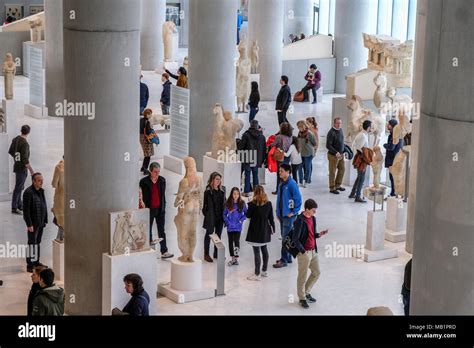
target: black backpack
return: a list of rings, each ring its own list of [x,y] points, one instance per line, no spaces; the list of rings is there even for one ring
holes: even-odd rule
[[[300,252],[296,247],[294,242],[292,241],[293,237],[294,228],[293,227],[286,237],[284,241],[284,245],[288,252],[295,258]]]

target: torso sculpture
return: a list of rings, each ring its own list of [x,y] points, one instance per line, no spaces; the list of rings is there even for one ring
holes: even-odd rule
[[[348,126],[348,133],[346,139],[346,141],[350,143],[354,140],[356,135],[362,130],[362,125],[365,120],[369,120],[372,121],[372,131],[375,138],[375,146],[379,143],[383,133],[385,129],[385,122],[384,118],[379,115],[372,112],[371,110],[365,109],[362,106],[362,100],[357,96],[352,96],[347,106],[351,111],[351,115]]]
[[[396,194],[405,197],[406,173],[407,160],[407,156],[411,151],[411,146],[404,146],[401,151],[399,151],[395,157],[393,164],[389,169],[389,170],[392,175],[394,179],[394,189]]]
[[[13,83],[14,77],[16,73],[16,66],[13,60],[13,57],[11,53],[7,53],[6,56],[3,66],[5,97],[5,99],[10,100],[14,99],[13,98]]]
[[[379,188],[380,187],[381,175],[383,167],[383,161],[384,159],[381,150],[379,146],[375,146],[373,149],[374,153],[374,155],[372,159],[371,165],[373,172],[373,184],[375,188]]]
[[[42,22],[41,18],[36,18],[34,19],[30,19],[28,23],[29,23],[30,27],[30,38],[32,42],[37,42],[41,41]]]
[[[189,59],[187,55],[184,59],[183,63],[183,67],[185,68],[188,73],[189,71]]]
[[[398,116],[399,122],[394,128],[393,131],[393,143],[397,144],[400,140],[405,138],[406,136],[412,132],[412,125],[410,122],[409,118],[404,112],[400,112]],[[408,145],[410,144],[406,144],[404,145]]]
[[[251,62],[252,70],[251,68],[252,73],[256,74],[258,69],[259,63],[259,49],[258,42],[256,39],[253,43],[251,50]]]
[[[225,112],[220,104],[216,104],[213,110],[215,118],[214,125],[214,130],[212,144],[212,157],[217,159],[221,151],[227,152],[232,150],[236,151],[236,137],[237,133],[241,131],[243,127],[243,121],[237,118],[233,118],[231,113],[227,111]]]
[[[163,24],[162,31],[163,40],[164,48],[164,60],[165,62],[169,62],[173,61],[174,54],[173,49],[173,34],[177,33],[178,32],[175,24],[171,21],[168,21]]]
[[[245,112],[245,106],[248,100],[250,89],[251,60],[248,58],[247,49],[247,45],[242,40],[239,46],[239,51],[240,55],[237,66],[236,89],[237,100],[238,112]]]
[[[381,72],[379,72],[376,76],[373,81],[376,86],[377,87],[375,92],[374,93],[374,98],[373,100],[376,107],[379,111],[382,105],[382,101],[384,97],[386,92],[387,80],[385,73]]]
[[[174,206],[178,208],[178,213],[174,220],[177,229],[178,241],[178,247],[182,254],[178,259],[180,262],[193,262],[193,255],[196,243],[196,228],[200,212],[202,208],[202,179],[197,175],[196,164],[194,158],[188,157],[184,159],[184,164],[186,171],[184,178],[180,181],[177,195]]]
[[[390,109],[388,109],[392,111],[392,114],[398,115],[400,112],[410,114],[412,110],[413,106],[412,99],[409,95],[397,95],[397,91],[396,88],[391,87],[387,89],[386,94],[390,104]]]

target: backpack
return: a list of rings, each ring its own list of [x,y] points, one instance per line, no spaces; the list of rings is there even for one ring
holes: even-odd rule
[[[283,244],[288,252],[295,258],[300,252],[296,247],[294,242],[292,241],[293,237],[294,228],[293,227],[286,237],[283,243]]]

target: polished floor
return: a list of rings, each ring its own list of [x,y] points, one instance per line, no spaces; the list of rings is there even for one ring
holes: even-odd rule
[[[297,263],[282,269],[269,268],[269,277],[257,282],[248,281],[246,277],[253,273],[253,255],[251,247],[245,243],[245,228],[242,234],[240,266],[226,267],[226,295],[212,299],[182,304],[177,304],[161,296],[157,302],[159,315],[217,315],[222,314],[245,315],[365,315],[368,308],[375,306],[388,306],[396,315],[401,315],[403,310],[399,293],[403,280],[404,266],[411,256],[404,251],[404,243],[393,244],[386,241],[386,246],[400,250],[398,258],[371,263],[366,263],[347,255],[330,255],[335,247],[358,246],[365,244],[366,212],[372,208],[372,204],[360,205],[347,198],[347,194],[333,195],[328,192],[327,163],[325,147],[325,136],[331,125],[332,95],[325,95],[323,102],[316,105],[296,103],[289,119],[293,124],[308,116],[316,116],[319,125],[321,146],[314,162],[313,184],[302,190],[303,199],[312,198],[318,202],[318,229],[329,229],[329,234],[318,240],[321,276],[313,291],[313,296],[319,300],[306,311],[297,304],[296,287]],[[17,112],[16,128],[28,123],[32,129],[29,141],[31,148],[31,162],[34,169],[44,174],[48,206],[52,205],[53,190],[50,184],[55,166],[63,154],[63,119],[53,118],[38,120],[23,115],[23,104],[28,101],[28,79],[20,76],[15,79],[15,100]],[[26,311],[26,301],[31,283],[30,274],[25,272],[25,260],[17,258],[5,258],[0,260],[0,277],[5,283],[0,289],[0,315],[24,315]],[[17,244],[26,243],[25,226],[22,217],[10,214],[10,202],[0,202],[0,244]],[[276,132],[278,124],[272,103],[265,103],[257,116],[267,136]],[[56,229],[51,222],[45,230],[42,245],[42,262],[52,265],[52,241],[56,235]],[[159,75],[151,72],[144,72],[144,80],[150,87],[152,108],[158,108],[161,89]],[[178,255],[175,227],[172,220],[177,211],[170,205],[167,212],[166,232],[170,251]],[[167,199],[173,202],[180,175],[164,170],[161,174],[168,180]],[[280,232],[278,228],[269,246],[270,264],[279,258],[281,242],[278,238]],[[159,281],[165,283],[170,281],[170,262],[157,259]],[[215,285],[216,263],[203,265],[205,284],[211,287]],[[154,159],[161,161],[168,148],[169,135],[161,135],[162,142]],[[204,231],[199,228],[195,255],[202,258]],[[265,186],[267,193],[275,189],[275,175],[267,173]],[[295,90],[304,82],[289,82]],[[241,118],[248,124],[247,114],[239,114]],[[227,237],[224,232],[223,239],[227,249]],[[3,97],[3,83],[0,92]],[[270,195],[274,203],[276,197]]]

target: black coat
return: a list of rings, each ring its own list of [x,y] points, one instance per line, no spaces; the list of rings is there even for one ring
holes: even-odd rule
[[[212,228],[217,224],[215,223],[223,221],[223,215],[226,198],[226,190],[224,186],[221,186],[222,190],[214,190],[209,187],[207,187],[204,193],[204,196],[202,212],[204,216],[203,228],[207,229]],[[216,199],[218,206],[215,206],[214,201]],[[218,195],[215,198],[214,195]]]
[[[252,91],[249,97],[249,101],[248,102],[249,106],[253,108],[257,108],[259,104],[260,100],[260,95],[258,90],[254,90],[256,91]]]
[[[249,220],[250,218],[249,226],[246,239],[247,242],[256,243],[269,243],[271,239],[272,230],[275,231],[274,213],[273,212],[272,204],[270,201],[265,204],[261,206],[257,206],[254,202],[249,202],[248,209],[246,215]]]
[[[123,312],[127,313],[132,316],[149,316],[149,307],[150,299],[148,293],[143,289],[139,289],[141,290],[135,291],[132,295],[132,297],[122,311]]]
[[[47,206],[44,191],[43,189],[36,190],[32,184],[31,186],[26,189],[23,194],[23,217],[27,227],[34,226],[34,228],[43,227],[48,223],[48,219]]]
[[[237,149],[240,150],[252,151],[256,151],[257,157],[257,161],[256,165],[258,168],[262,167],[265,159],[266,151],[266,139],[261,130],[250,128],[243,134],[242,138],[238,143]]]
[[[279,110],[286,111],[288,110],[291,103],[291,91],[289,86],[287,85],[283,85],[285,86],[282,86],[277,97],[275,110]]]
[[[33,306],[33,301],[38,292],[41,288],[42,287],[38,284],[40,283],[33,283],[29,293],[27,305],[27,316],[32,316]]]
[[[392,166],[396,155],[400,150],[403,146],[403,141],[401,138],[398,143],[399,144],[393,144],[393,133],[390,133],[387,140],[387,144],[384,144],[384,148],[386,149],[385,163],[385,167],[388,168]]]
[[[150,176],[146,176],[140,180],[139,185],[142,191],[142,198],[146,208],[150,208],[151,204],[151,199],[152,189],[153,183]],[[165,212],[166,206],[166,197],[165,193],[166,189],[166,179],[160,175],[158,178],[158,185],[160,196],[160,209],[159,207],[160,213]]]
[[[293,226],[292,241],[295,245],[295,247],[302,253],[306,252],[304,247],[308,238],[308,226],[306,223],[303,213],[301,213],[295,221]],[[316,218],[313,216],[314,235],[315,239],[320,238],[320,235],[317,230]],[[317,253],[317,244],[316,242],[315,247]]]
[[[163,90],[161,96],[160,102],[167,106],[170,106],[171,91],[171,87],[172,83],[170,81],[166,81],[163,85]]]
[[[21,173],[26,171],[26,167],[29,163],[30,151],[29,145],[26,139],[21,136],[18,136],[13,139],[9,149],[9,153],[14,159],[14,166],[13,171],[16,173]],[[18,160],[16,159],[18,153],[20,155]]]

